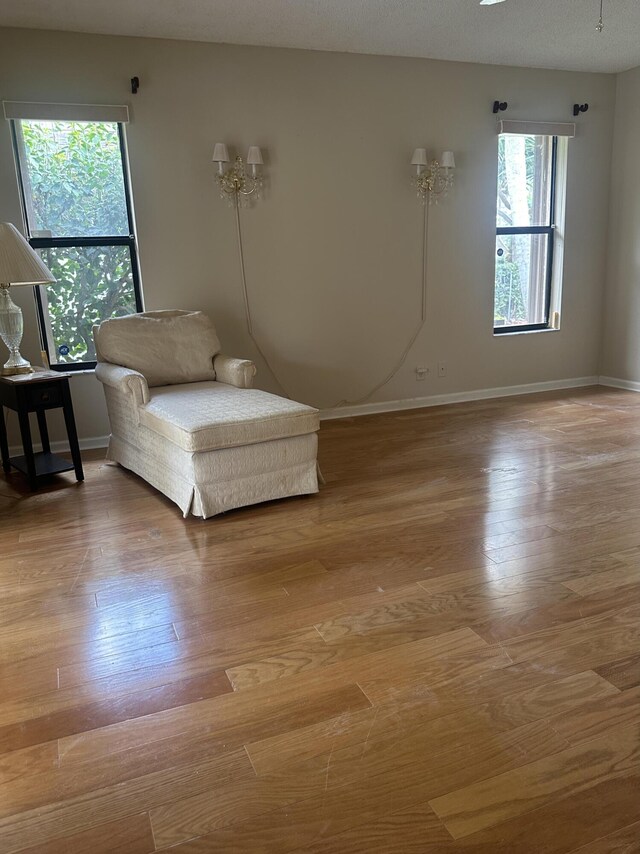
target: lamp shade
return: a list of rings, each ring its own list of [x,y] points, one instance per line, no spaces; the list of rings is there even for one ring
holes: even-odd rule
[[[212,157],[212,161],[220,163],[223,162],[229,162],[229,157],[228,150],[226,144],[222,143],[215,143],[214,149]]]
[[[451,151],[443,151],[441,157],[441,165],[446,168],[455,168],[455,162],[454,153]]]
[[[43,284],[55,282],[55,278],[26,240],[18,231],[12,223],[0,223],[0,284],[21,285],[30,285]]]
[[[426,166],[428,165],[427,153],[425,148],[415,148],[411,161],[411,165]]]
[[[263,165],[263,159],[260,147],[253,145],[249,147],[246,161],[248,165]]]

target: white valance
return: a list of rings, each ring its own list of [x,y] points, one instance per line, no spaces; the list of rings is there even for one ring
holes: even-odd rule
[[[576,133],[576,127],[575,123],[548,122],[530,121],[502,120],[498,122],[498,133],[503,134],[537,135],[575,137]]]
[[[129,110],[127,105],[96,105],[80,104],[3,101],[4,115],[6,119],[15,119],[49,121],[110,122],[129,123]]]

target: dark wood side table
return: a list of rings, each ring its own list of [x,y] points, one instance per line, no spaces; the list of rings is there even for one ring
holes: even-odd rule
[[[81,482],[84,477],[69,384],[70,374],[35,368],[34,373],[10,376],[0,376],[0,447],[3,469],[8,474],[12,467],[26,474],[31,490],[35,490],[40,477],[75,470],[76,479]],[[45,411],[62,407],[67,431],[72,461],[51,452]],[[24,455],[10,458],[3,406],[17,412],[22,440]],[[29,419],[29,412],[36,412],[43,451],[34,454]]]

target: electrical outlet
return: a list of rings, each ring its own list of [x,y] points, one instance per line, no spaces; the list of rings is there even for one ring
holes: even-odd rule
[[[438,363],[438,377],[441,378],[446,377],[447,373],[447,369],[446,362],[442,361],[441,361],[439,362]]]
[[[418,366],[415,370],[416,376],[416,380],[421,381],[425,380],[430,371],[428,367],[424,367]]]

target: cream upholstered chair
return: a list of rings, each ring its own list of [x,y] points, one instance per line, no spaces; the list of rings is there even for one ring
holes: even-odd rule
[[[93,328],[98,361],[96,375],[104,387],[111,430],[107,457],[142,477],[182,508],[184,516],[191,514],[205,518],[238,507],[273,499],[318,492],[317,451],[318,409],[251,388],[255,369],[253,362],[222,356],[215,328],[203,312],[175,311],[148,312],[108,320]]]

